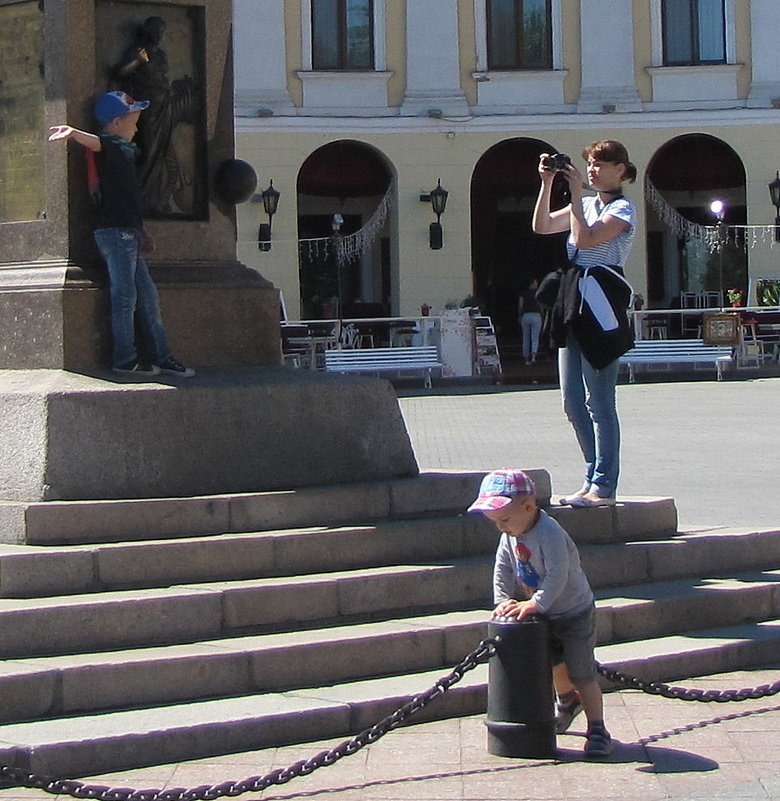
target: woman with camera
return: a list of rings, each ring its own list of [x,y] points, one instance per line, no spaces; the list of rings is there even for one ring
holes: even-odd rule
[[[583,197],[583,176],[565,155],[541,154],[539,166],[541,186],[533,217],[533,230],[540,234],[570,233],[566,244],[570,264],[555,277],[543,280],[537,295],[540,303],[551,307],[549,335],[552,346],[559,349],[559,375],[564,410],[573,427],[586,464],[583,487],[560,501],[578,508],[615,504],[619,470],[620,428],[616,405],[616,389],[619,357],[634,345],[627,310],[633,290],[622,274],[636,230],[636,209],[622,193],[622,183],[635,181],[637,173],[623,144],[609,139],[589,144],[581,155],[586,162],[587,184],[597,194]],[[564,175],[569,187],[571,202],[562,209],[550,211],[553,179],[558,172]]]

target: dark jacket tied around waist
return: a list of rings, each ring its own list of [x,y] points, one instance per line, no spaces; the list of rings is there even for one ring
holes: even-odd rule
[[[602,369],[632,348],[634,344],[633,333],[628,320],[627,310],[633,290],[624,277],[622,267],[604,265],[587,267],[570,264],[563,273],[559,290],[550,314],[550,340],[553,347],[565,347],[569,325],[587,360],[595,369]]]

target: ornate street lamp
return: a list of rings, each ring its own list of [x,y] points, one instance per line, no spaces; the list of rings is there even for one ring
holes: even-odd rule
[[[277,210],[280,194],[273,186],[273,179],[271,179],[269,187],[263,191],[260,195],[266,215],[268,216],[268,223],[261,223],[259,227],[258,239],[260,251],[269,251],[271,248],[271,221]]]
[[[445,212],[449,192],[441,187],[441,180],[438,179],[436,187],[429,193],[420,195],[420,201],[430,201],[434,213],[437,217],[436,223],[431,223],[429,231],[429,242],[431,249],[441,249],[443,245],[443,231],[440,222],[441,215]]]

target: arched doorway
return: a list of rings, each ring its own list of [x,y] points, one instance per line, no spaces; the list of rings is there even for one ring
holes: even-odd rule
[[[700,238],[686,233],[686,221],[697,226],[714,226],[717,221],[710,209],[712,200],[721,199],[725,205],[725,225],[744,225],[746,221],[746,175],[741,159],[729,145],[713,136],[705,134],[688,134],[670,140],[656,152],[646,171],[648,201],[646,205],[647,237],[647,278],[648,306],[656,308],[675,308],[680,305],[681,292],[720,292],[732,287],[747,290],[747,255],[741,237],[730,236],[721,251],[715,251]]]
[[[505,351],[519,338],[517,308],[519,294],[535,278],[541,278],[565,259],[565,235],[541,236],[534,234],[531,228],[532,215],[540,183],[538,172],[539,154],[557,152],[554,146],[536,139],[514,138],[493,146],[478,161],[473,174],[471,186],[472,262],[474,293],[485,312],[491,316]],[[564,206],[568,201],[563,176],[555,181],[554,207]]]
[[[358,141],[340,141],[325,145],[312,153],[304,162],[299,172],[297,185],[298,203],[298,235],[300,243],[299,269],[301,312],[302,319],[322,319],[335,317],[382,316],[390,312],[392,300],[392,281],[389,214],[392,174],[384,157],[372,147]]]

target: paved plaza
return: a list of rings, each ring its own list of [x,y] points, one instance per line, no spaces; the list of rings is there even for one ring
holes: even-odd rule
[[[751,801],[780,800],[780,695],[748,701],[710,704],[664,699],[630,690],[606,695],[606,718],[616,743],[613,755],[600,763],[584,761],[582,718],[578,718],[569,733],[558,738],[559,752],[555,759],[506,759],[487,754],[483,716],[414,725],[396,731],[335,765],[245,798],[350,801],[522,800],[675,801],[728,798]],[[620,386],[619,399],[624,435],[622,493],[626,495],[673,495],[679,503],[681,527],[768,527],[780,524],[777,508],[780,425],[780,378],[744,382],[701,382]],[[421,469],[488,469],[500,466],[543,467],[551,471],[554,493],[565,493],[579,485],[579,459],[570,429],[561,412],[557,390],[475,387],[401,391],[401,404]],[[336,742],[322,742],[205,759],[90,778],[89,782],[119,787],[150,788],[194,787],[259,776],[331,748]],[[755,670],[694,679],[679,684],[707,689],[754,687],[780,680],[780,664]],[[46,797],[37,791],[10,789],[0,791],[0,801]]]
[[[670,496],[676,499],[681,526],[780,527],[778,477],[780,473],[780,377],[748,381],[705,381],[628,384],[618,386],[618,403],[622,429],[622,468],[618,496]],[[551,473],[553,497],[569,494],[582,485],[582,462],[572,429],[562,413],[559,390],[485,386],[427,392],[401,390],[401,405],[420,466],[424,470],[451,469],[494,469],[500,467],[544,467]]]

